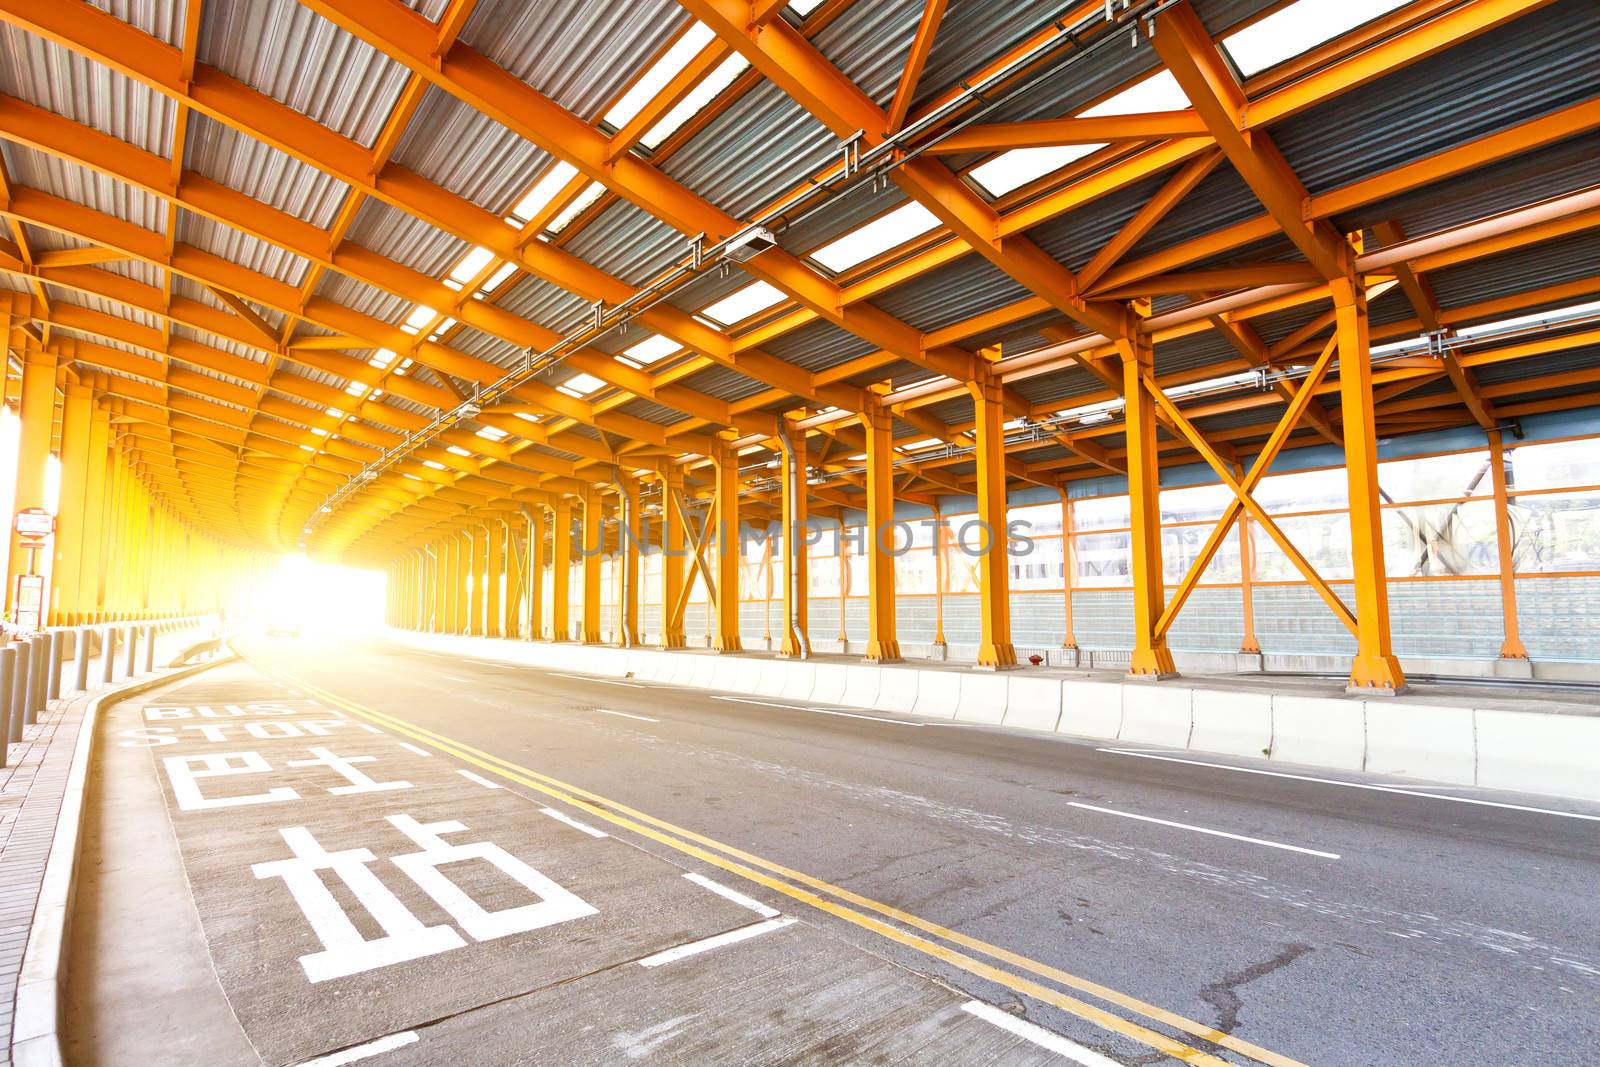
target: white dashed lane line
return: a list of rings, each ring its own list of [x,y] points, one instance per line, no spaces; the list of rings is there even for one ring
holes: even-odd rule
[[[348,1048],[303,1062],[297,1067],[342,1067],[371,1057],[416,1043],[420,1039],[413,1030],[394,1034],[369,1042]]]
[[[469,780],[487,789],[498,790],[503,788],[502,786],[468,770],[457,768],[456,773]]]
[[[1299,846],[1236,834],[1230,832],[1152,817],[1124,811],[1076,802],[1068,802],[1068,806],[1091,811],[1232,840],[1334,860],[1341,859],[1339,854],[1311,849]]]
[[[657,967],[784,928],[796,921],[793,917],[784,916],[760,922],[697,941],[684,944],[644,958],[638,961],[640,966],[651,968]]]
[[[598,713],[627,718],[653,723],[660,723],[659,719],[649,717],[640,715],[601,708],[593,709]]]
[[[1116,1061],[1051,1031],[1010,1014],[995,1006],[979,1001],[970,1001],[962,1006],[962,1010],[1039,1047],[1057,1054],[1085,1067],[1123,1067]]]
[[[540,809],[541,813],[549,817],[565,824],[589,836],[596,838],[605,838],[610,835],[602,831],[581,822],[553,808],[545,807]]]

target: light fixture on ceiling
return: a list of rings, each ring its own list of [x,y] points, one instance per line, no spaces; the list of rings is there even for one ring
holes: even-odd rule
[[[764,227],[755,226],[747,229],[729,239],[724,252],[726,258],[734,262],[744,263],[765,252],[777,247],[777,240],[772,231]]]

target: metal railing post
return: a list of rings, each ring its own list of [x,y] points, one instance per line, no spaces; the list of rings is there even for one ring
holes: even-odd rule
[[[74,681],[75,691],[82,692],[88,688],[88,674],[90,651],[90,640],[93,630],[88,627],[79,627],[74,632],[75,657],[74,662]]]
[[[102,671],[101,682],[108,685],[113,681],[115,666],[115,648],[116,628],[108,624],[102,630]]]
[[[35,635],[29,639],[30,649],[30,677],[26,695],[27,699],[25,725],[31,725],[37,722],[38,714],[44,708],[45,678],[48,671],[49,652],[47,639],[42,635]]]
[[[50,669],[46,682],[46,699],[55,699],[60,697],[60,678],[65,656],[65,631],[57,629],[49,632],[49,657]]]
[[[10,692],[9,709],[7,724],[7,735],[10,743],[20,742],[22,735],[22,729],[27,714],[29,662],[30,647],[25,640],[18,639],[13,646],[15,661]]]
[[[11,721],[16,712],[12,688],[17,659],[17,652],[14,646],[0,647],[0,767],[8,766],[9,744],[11,737]]]

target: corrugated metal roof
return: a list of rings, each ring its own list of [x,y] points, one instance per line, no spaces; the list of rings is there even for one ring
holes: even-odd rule
[[[746,377],[736,371],[720,366],[713,366],[697,372],[682,380],[682,385],[720,400],[735,401],[764,391],[767,387],[762,383]]]
[[[978,254],[971,254],[874,297],[871,304],[926,333],[1018,301],[1033,294]]]
[[[641,69],[689,20],[688,14],[672,0],[632,0],[628,3],[595,3],[588,0],[544,0],[538,4],[522,0],[482,0],[476,6],[460,39],[572,112],[593,120],[620,93]]]
[[[185,0],[87,0],[91,5],[102,10],[150,35],[158,38],[175,47],[181,46],[181,42],[185,10]]]
[[[1271,136],[1303,184],[1313,195],[1591,97],[1600,77],[1600,23],[1593,0],[1560,0],[1531,17],[1517,19],[1274,125]]]
[[[811,39],[816,48],[881,107],[888,108],[900,77],[924,7],[924,0],[876,0],[869,3],[852,3]],[[979,5],[961,2],[947,6],[946,20],[954,17],[960,8]]]
[[[1600,367],[1600,345],[1590,345],[1544,356],[1487,364],[1473,368],[1472,372],[1481,385],[1491,385],[1575,371],[1588,371]]]
[[[394,155],[395,162],[502,217],[527,191],[536,176],[550,163],[550,156],[506,127],[435,86],[429,86]]]
[[[1094,374],[1078,366],[1071,366],[1051,371],[1045,374],[1009,381],[1006,385],[1033,404],[1052,404],[1063,408],[1073,406],[1071,402],[1074,398],[1104,391],[1104,384]]]
[[[1027,231],[1026,235],[1048,253],[1074,271],[1081,270],[1161,188],[1177,168],[1172,168],[1166,172],[1103,197]]]
[[[208,252],[284,283],[297,286],[302,283],[311,265],[309,261],[277,246],[266,243],[230,227],[180,208],[178,214],[177,240]]]
[[[1527,290],[1539,288],[1593,275],[1600,260],[1600,231],[1591,230],[1432,272],[1428,276],[1438,300],[1444,308],[1456,308]],[[1568,298],[1563,304],[1575,302]]]
[[[319,227],[329,228],[348,190],[347,185],[271,147],[197,113],[190,112],[185,151],[185,167]]]
[[[664,426],[670,426],[685,420],[683,413],[673,408],[642,398],[636,398],[616,409],[621,413]]]
[[[689,251],[688,240],[666,224],[620,198],[608,206],[565,245],[568,251],[606,272],[636,286],[642,285],[687,255]]]
[[[129,78],[40,37],[36,37],[9,24],[0,25],[0,91],[9,94],[160,155],[170,155],[175,102]]]
[[[294,0],[205,0],[197,58],[367,147],[374,143],[408,78],[408,72],[400,65]]]
[[[874,345],[824,320],[820,319],[774,339],[762,346],[764,350],[777,357],[809,371],[824,370],[877,350]]]
[[[496,301],[497,305],[515,314],[558,332],[564,333],[578,323],[590,308],[582,299],[544,280],[524,275],[506,294]]]
[[[442,277],[468,249],[468,243],[420,219],[373,198],[367,198],[361,205],[347,235],[348,240],[429,276]]]
[[[0,141],[0,146],[13,188],[34,188],[88,207],[93,210],[156,232],[165,232],[166,206],[155,196],[55,156],[51,156],[9,141]]]
[[[322,274],[315,290],[316,296],[394,325],[401,323],[409,313],[413,305],[399,297],[331,270]]]
[[[775,84],[763,81],[738,99],[663,163],[662,170],[731,215],[748,218],[778,193],[801,183],[839,153],[839,143],[829,131]]]

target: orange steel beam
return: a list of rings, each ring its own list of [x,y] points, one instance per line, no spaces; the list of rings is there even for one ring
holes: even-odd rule
[[[947,5],[946,0],[924,0],[923,10],[887,115],[886,133],[896,133],[902,128]]]
[[[1350,257],[1348,246],[1325,222],[1304,219],[1302,206],[1308,195],[1264,131],[1245,135],[1245,113],[1249,104],[1241,87],[1187,0],[1158,14],[1152,44],[1189,99],[1219,147],[1282,230],[1324,279],[1344,276]]]
[[[996,152],[1024,148],[1121,141],[1140,141],[1204,135],[1209,132],[1201,117],[1192,109],[1098,117],[1077,117],[972,125],[940,139],[931,145],[929,152],[936,155]]]
[[[1079,284],[1089,288],[1216,167],[1223,157],[1219,151],[1211,150],[1195,157],[1181,167],[1163,186],[1118,232],[1090,261],[1079,273]]]

